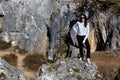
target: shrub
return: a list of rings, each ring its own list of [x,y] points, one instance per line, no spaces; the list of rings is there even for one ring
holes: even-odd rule
[[[10,65],[17,66],[17,59],[18,59],[16,55],[14,54],[8,54],[10,55],[6,55],[1,58],[4,58]]]
[[[23,63],[24,61],[24,65],[23,66],[30,70],[35,71],[37,71],[40,66],[44,63],[46,63],[46,60],[44,56],[39,54],[30,54],[32,55],[28,55],[25,59],[24,57]]]
[[[7,43],[4,41],[0,40],[0,50],[2,50],[10,48],[11,44],[10,46],[10,43]]]

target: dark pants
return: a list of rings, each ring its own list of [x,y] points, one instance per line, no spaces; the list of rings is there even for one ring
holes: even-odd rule
[[[87,38],[84,45],[82,42],[84,40],[85,36],[81,36],[77,35],[77,38],[79,46],[80,53],[80,57],[83,58],[83,48],[84,46],[87,50],[87,54],[86,57],[89,58],[90,58],[90,47],[88,39]]]

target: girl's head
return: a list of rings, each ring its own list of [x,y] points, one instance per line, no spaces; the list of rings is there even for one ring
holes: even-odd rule
[[[85,14],[81,14],[80,17],[80,22],[84,22],[87,21],[87,18]]]
[[[87,24],[87,18],[85,14],[81,14],[80,17],[80,22],[84,23],[85,28]]]

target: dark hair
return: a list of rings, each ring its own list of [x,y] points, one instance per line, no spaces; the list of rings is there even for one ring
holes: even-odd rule
[[[84,16],[85,21],[84,25],[86,28],[87,24],[87,18],[85,14],[81,14],[80,16],[80,17],[79,21],[82,22],[82,17],[81,16]]]

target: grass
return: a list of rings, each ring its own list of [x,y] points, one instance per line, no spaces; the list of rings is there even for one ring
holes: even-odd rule
[[[5,41],[0,40],[0,50],[4,50],[10,48],[11,46],[11,44],[10,43],[6,43]]]
[[[28,55],[25,59],[24,57],[23,63],[24,61],[24,65],[23,66],[30,70],[35,71],[37,71],[41,65],[46,63],[46,60],[44,56],[39,54],[32,54]]]
[[[73,71],[79,73],[80,71],[81,70],[77,68],[73,68]]]
[[[17,66],[17,59],[18,59],[16,55],[14,54],[9,54],[2,57],[3,58],[9,63],[9,64],[13,66]]]

